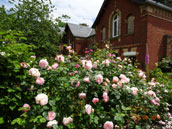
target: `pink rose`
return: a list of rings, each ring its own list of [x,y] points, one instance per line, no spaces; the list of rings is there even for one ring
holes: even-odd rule
[[[49,121],[47,124],[47,128],[51,128],[53,125],[57,125],[59,123],[55,120],[51,120],[53,121]]]
[[[99,74],[95,76],[95,79],[98,84],[101,84],[103,81],[103,76],[100,74]]]
[[[109,97],[107,92],[104,92],[103,95],[103,100],[106,104],[109,100]]]
[[[58,65],[58,63],[54,63],[52,66],[52,69],[57,69]]]
[[[48,113],[48,117],[46,119],[50,121],[55,119],[56,115],[56,113],[52,111],[51,111],[49,112]]]
[[[138,89],[135,87],[133,87],[131,88],[132,92],[133,95],[137,95]]]
[[[119,78],[115,76],[114,75],[112,82],[117,83],[119,80]]]
[[[40,71],[39,73],[38,69],[34,68],[32,68],[28,71],[29,75],[36,77],[39,77],[40,75]]]
[[[82,66],[83,67],[85,67],[86,61],[87,60],[81,60]]]
[[[76,87],[79,87],[80,85],[80,81],[78,81],[76,85]]]
[[[42,106],[47,104],[48,102],[48,96],[46,94],[42,93],[40,94],[38,94],[35,99],[36,103],[36,104],[40,104]]]
[[[86,93],[79,93],[79,98],[82,99],[86,98]]]
[[[85,107],[85,112],[89,115],[92,111],[92,106],[88,104],[86,104]]]
[[[68,50],[71,50],[72,47],[70,46],[66,46],[67,51]]]
[[[65,126],[70,123],[73,122],[73,119],[70,117],[66,118],[63,118],[63,121],[62,122]]]
[[[91,70],[93,66],[91,61],[86,61],[85,64],[85,69],[90,70]]]
[[[20,64],[21,68],[28,68],[27,64],[25,62],[21,62]]]
[[[75,68],[79,68],[80,66],[81,65],[77,64],[76,63]]]
[[[42,59],[41,61],[40,59],[39,65],[40,67],[45,69],[48,65],[47,59]]]
[[[154,99],[158,102],[160,102],[160,99],[157,97]]]
[[[127,78],[124,74],[120,74],[120,78],[122,79],[126,79]]]
[[[69,50],[69,53],[74,53],[74,50]]]
[[[23,107],[23,111],[25,112],[29,111],[31,107],[30,106],[29,104],[24,104]]]
[[[90,82],[89,77],[84,77],[83,81],[87,83],[89,83]]]
[[[104,129],[113,129],[114,125],[113,126],[113,122],[109,121],[106,121],[104,125]]]
[[[95,105],[98,101],[99,103],[99,98],[93,98],[92,101]]]
[[[154,92],[150,90],[150,91],[147,92],[148,95],[153,97],[157,97],[156,96],[155,92]]]
[[[36,82],[36,84],[41,85],[43,85],[45,81],[44,78],[40,77],[37,77]]]
[[[118,87],[117,86],[116,84],[112,84],[112,86],[114,89]]]
[[[60,55],[56,56],[55,60],[57,60],[59,62],[64,62],[64,56],[63,55]]]
[[[96,69],[97,69],[97,62],[94,62],[93,64],[93,68]]]
[[[168,113],[168,116],[169,118],[172,117],[171,113]]]
[[[36,56],[34,55],[29,56],[34,59],[36,59]]]
[[[107,59],[103,61],[102,64],[108,66],[109,66],[110,62],[109,59]]]

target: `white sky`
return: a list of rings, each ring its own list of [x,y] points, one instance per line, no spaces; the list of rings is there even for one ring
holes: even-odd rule
[[[90,26],[92,25],[97,15],[104,0],[51,0],[53,4],[54,4],[56,9],[53,14],[55,18],[56,17],[61,16],[63,14],[65,14],[71,17],[71,19],[67,21],[75,24],[84,23],[88,24]],[[8,4],[7,0],[0,0],[0,5],[4,4],[6,8],[9,8],[10,6],[10,4]]]

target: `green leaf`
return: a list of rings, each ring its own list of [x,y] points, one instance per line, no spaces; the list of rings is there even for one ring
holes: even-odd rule
[[[12,93],[10,92],[15,92],[15,90],[10,88],[8,88],[8,92],[9,92]]]
[[[138,125],[136,125],[136,129],[143,129]]]
[[[0,117],[0,124],[3,124],[4,122],[4,121],[3,117]]]

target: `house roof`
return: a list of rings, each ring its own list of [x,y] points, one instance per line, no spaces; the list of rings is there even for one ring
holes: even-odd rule
[[[67,23],[67,24],[66,28],[68,26],[73,36],[78,37],[87,38],[91,36],[95,35],[95,29],[85,26],[81,25],[79,25],[71,23]]]
[[[172,12],[172,7],[165,5],[159,2],[157,2],[153,0],[131,0],[131,1],[136,3],[139,4],[148,4],[156,6],[169,11]],[[98,14],[92,26],[94,28],[97,23],[99,20],[102,14],[105,9],[106,4],[107,6],[108,0],[104,0],[104,1]]]

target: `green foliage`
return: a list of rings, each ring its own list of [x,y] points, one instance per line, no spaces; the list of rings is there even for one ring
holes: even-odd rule
[[[23,48],[15,42],[16,45],[12,44],[3,44],[7,49],[2,48],[1,52],[5,52],[6,56],[1,53],[2,60],[1,62],[5,63],[4,68],[7,70],[2,72],[5,76],[1,77],[6,77],[1,83],[0,87],[1,95],[0,103],[1,107],[0,122],[2,128],[46,128],[48,122],[47,118],[48,116],[48,112],[52,111],[56,113],[55,121],[58,121],[58,125],[53,125],[52,128],[67,129],[65,128],[74,129],[102,129],[106,121],[112,121],[115,126],[121,128],[125,126],[129,128],[137,128],[150,127],[152,123],[156,123],[160,120],[155,116],[160,115],[162,120],[168,119],[167,113],[172,111],[171,106],[171,99],[172,90],[165,86],[163,87],[161,83],[154,80],[147,83],[144,72],[139,70],[134,66],[132,65],[130,60],[117,57],[112,53],[114,51],[106,48],[102,50],[98,49],[86,55],[85,59],[88,63],[83,63],[84,61],[79,59],[77,55],[69,53],[70,56],[64,56],[64,62],[61,54],[61,58],[57,57],[51,60],[47,58],[49,64],[46,68],[42,68],[38,65],[40,60],[36,60],[30,57],[30,51],[32,47],[28,46]],[[40,76],[46,81],[42,85],[35,82],[40,77],[31,76],[28,72],[31,68],[35,68],[40,72]],[[39,105],[35,98],[39,93],[45,93],[48,97],[48,102],[44,105]],[[71,117],[73,121],[64,126],[63,117]],[[86,113],[85,105],[87,104],[91,105],[93,110],[89,113]],[[103,78],[101,83],[96,82],[96,75],[102,74]],[[156,98],[160,99],[159,104],[161,105],[154,105],[151,101]],[[24,112],[24,108],[21,107],[26,103],[30,105],[30,109]],[[106,91],[110,100],[105,101],[103,96]],[[156,95],[156,97],[147,94],[148,91],[153,91]],[[99,102],[95,104],[92,102],[93,98],[99,98]],[[87,97],[83,98],[78,97],[80,93],[85,93]],[[25,62],[27,66],[24,68],[20,66],[20,62]],[[90,62],[94,67],[88,70],[87,66]],[[57,68],[52,67],[53,63],[59,63]],[[82,80],[86,77],[89,77],[89,83]],[[113,81],[113,77],[118,77],[119,79],[117,82]],[[134,94],[132,88],[136,88],[138,90],[136,94]],[[124,75],[127,79],[121,79]],[[165,89],[169,93],[164,94]],[[169,106],[169,111],[165,110]],[[77,85],[79,81],[81,85]],[[11,49],[12,46],[15,49]]]
[[[51,15],[52,12],[54,7],[49,0],[21,0],[17,1],[13,0],[10,2],[15,6],[9,10],[6,10],[4,7],[0,8],[0,30],[6,31],[9,30],[14,30],[23,32],[24,36],[28,39],[23,42],[23,43],[37,46],[37,49],[33,49],[36,54],[36,55],[41,57],[44,56],[50,56],[48,57],[55,56],[58,52],[58,46],[60,41],[60,37],[58,33],[59,29],[58,27],[58,23],[55,23]]]
[[[159,62],[158,62],[157,66],[158,64],[158,69],[159,67],[162,71],[163,72],[172,72],[172,60],[171,60],[167,58],[161,58],[163,59]]]

